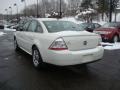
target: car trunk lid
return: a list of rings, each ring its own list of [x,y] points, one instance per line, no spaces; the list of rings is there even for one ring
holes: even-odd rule
[[[80,31],[82,32],[68,32],[67,34],[63,33],[64,34],[60,33],[58,34],[61,34],[63,39],[64,39],[65,42],[68,47],[69,50],[72,51],[76,51],[90,49],[96,48],[98,46],[100,38],[98,35],[84,31]]]

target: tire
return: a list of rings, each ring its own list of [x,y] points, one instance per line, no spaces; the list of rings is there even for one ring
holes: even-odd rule
[[[14,38],[14,47],[15,51],[18,51],[20,49],[17,42],[16,38]]]
[[[42,58],[39,51],[37,47],[33,47],[32,52],[32,59],[34,67],[38,69],[43,67],[44,65]]]
[[[115,43],[119,41],[119,38],[116,34],[112,39],[112,43]]]

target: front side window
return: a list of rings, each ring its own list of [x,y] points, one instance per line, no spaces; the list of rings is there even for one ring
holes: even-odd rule
[[[36,30],[36,32],[43,33],[43,31],[42,26],[38,23]]]
[[[52,33],[55,32],[68,31],[80,31],[80,29],[78,25],[72,22],[68,21],[43,21],[43,22],[46,27],[48,31],[48,32]]]

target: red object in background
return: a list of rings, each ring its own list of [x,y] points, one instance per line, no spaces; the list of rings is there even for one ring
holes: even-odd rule
[[[100,28],[96,29],[94,32],[101,35],[103,41],[114,42],[118,42],[120,39],[120,23],[113,22],[111,23],[107,23]]]

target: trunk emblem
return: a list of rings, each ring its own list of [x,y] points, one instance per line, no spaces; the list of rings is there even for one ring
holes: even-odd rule
[[[85,41],[84,40],[83,45],[87,45],[88,43],[89,42]]]

